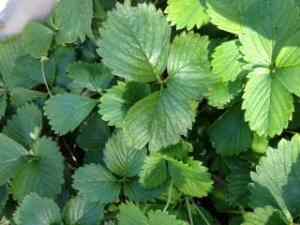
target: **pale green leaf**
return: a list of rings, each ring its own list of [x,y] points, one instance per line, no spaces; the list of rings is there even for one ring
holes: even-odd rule
[[[64,181],[64,164],[63,157],[60,152],[59,148],[55,142],[46,137],[42,137],[35,142],[30,153],[31,154],[27,156],[27,160],[22,169],[18,171],[12,182],[12,190],[14,198],[18,200],[22,200],[25,196],[33,192],[38,194],[43,197],[54,197],[61,192],[61,187]]]
[[[101,31],[101,35],[102,39],[99,42],[99,48],[98,52],[103,59],[104,64],[108,66],[112,70],[113,74],[124,78],[128,80],[132,80],[140,82],[149,82],[157,80],[166,68],[168,54],[169,50],[170,30],[168,24],[161,11],[156,10],[153,5],[141,4],[135,7],[130,7],[126,5],[117,4],[116,9],[108,13],[108,17]]]
[[[138,207],[131,203],[127,203],[129,204],[123,204],[119,207],[120,209],[120,213],[118,217],[119,223],[119,225],[149,225],[148,220],[148,219],[144,214]]]
[[[168,16],[167,17],[171,24],[176,26],[177,29],[181,29],[186,28],[187,30],[191,30],[195,27],[199,28],[209,22],[209,17],[206,13],[205,4],[203,0],[190,0],[186,1],[178,0],[168,0],[168,5],[165,11],[166,12]]]
[[[254,212],[250,212],[246,213],[243,215],[244,219],[244,223],[243,221],[242,225],[288,225],[287,221],[282,217],[281,212],[269,206],[267,206],[263,208],[256,208]]]
[[[256,168],[256,172],[251,173],[251,177],[254,184],[251,190],[251,207],[262,207],[269,205],[281,210],[290,222],[293,216],[298,216],[300,211],[300,195],[298,190],[300,183],[300,163],[299,159],[300,151],[300,137],[296,134],[291,141],[283,140],[279,143],[277,149],[269,148],[266,156],[262,158],[259,164]]]
[[[75,189],[79,191],[79,194],[86,198],[88,201],[106,203],[118,201],[121,189],[121,185],[117,179],[117,178],[112,175],[111,172],[102,166],[93,164],[92,164],[79,168],[73,176],[74,181],[73,186]]]
[[[51,199],[39,197],[37,194],[30,194],[25,198],[17,210],[14,216],[14,219],[17,225],[61,225],[61,219],[60,210],[56,203]]]
[[[67,94],[53,96],[46,102],[45,109],[45,113],[48,118],[52,128],[57,134],[62,135],[67,134],[65,133],[71,132],[79,126],[82,122],[91,112],[95,106],[97,102],[94,100],[87,97],[80,96],[66,93]]]
[[[275,74],[270,74],[268,70],[264,69],[257,69],[249,74],[250,79],[247,84],[245,89],[243,106],[242,107],[246,110],[245,115],[245,120],[248,121],[251,129],[257,132],[258,135],[263,136],[268,136],[272,137],[276,135],[281,133],[288,125],[288,123],[292,116],[294,110],[293,99],[292,95],[288,92],[278,79]]]
[[[103,120],[107,121],[110,126],[122,127],[124,119],[126,116],[129,110],[137,101],[150,94],[150,89],[148,85],[141,83],[131,82],[125,83],[120,81],[119,83],[107,91],[101,98],[101,103],[99,107],[99,112],[102,116]]]

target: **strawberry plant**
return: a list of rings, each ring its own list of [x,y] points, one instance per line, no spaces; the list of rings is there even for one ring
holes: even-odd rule
[[[31,21],[21,33],[0,41],[0,225],[162,225],[296,225],[300,223],[300,125],[299,117],[300,109],[300,2],[296,0],[59,0],[48,21]]]

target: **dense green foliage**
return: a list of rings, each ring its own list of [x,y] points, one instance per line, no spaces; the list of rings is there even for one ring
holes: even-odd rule
[[[296,133],[300,132],[300,4],[300,0],[124,0],[61,0],[46,23],[31,22],[22,34],[0,42],[0,115],[1,123],[0,146],[0,225],[245,225],[295,225],[300,223],[300,136]]]

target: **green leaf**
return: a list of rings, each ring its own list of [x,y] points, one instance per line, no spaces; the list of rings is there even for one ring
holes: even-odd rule
[[[104,64],[108,66],[112,70],[113,74],[126,79],[141,82],[149,82],[157,80],[166,68],[168,54],[169,50],[170,33],[170,29],[161,11],[156,10],[153,5],[141,4],[135,7],[130,7],[126,5],[117,4],[116,9],[108,13],[108,17],[101,31],[101,35],[102,39],[100,40],[98,53],[103,59]]]
[[[149,189],[150,188],[155,188],[160,186],[165,182],[166,182],[168,178],[167,163],[160,153],[153,153],[145,159],[140,175],[140,183],[145,187]]]
[[[37,91],[19,87],[18,87],[10,90],[10,102],[13,106],[18,107],[20,107],[27,103],[32,102],[45,102],[43,101],[47,98],[47,94],[43,92]]]
[[[126,116],[129,110],[137,101],[150,94],[150,89],[148,85],[142,83],[130,82],[126,83],[122,82],[118,82],[118,84],[113,87],[106,92],[101,98],[101,103],[99,107],[99,112],[102,116],[103,120],[107,121],[110,126],[115,126],[119,128],[122,127],[124,119]]]
[[[119,224],[122,225],[158,225],[162,224],[167,225],[186,225],[183,221],[176,219],[176,217],[165,212],[159,211],[161,210],[154,211],[150,211],[148,214],[148,219],[144,214],[138,207],[131,203],[127,203],[129,204],[123,204],[119,207],[120,209],[120,213],[118,218],[119,220]]]
[[[145,202],[152,201],[157,198],[159,198],[164,189],[165,188],[160,188],[148,189],[144,188],[137,180],[133,180],[135,181],[127,183],[124,186],[124,193],[128,198],[130,201],[137,202]]]
[[[242,60],[242,56],[239,50],[236,39],[232,41],[228,41],[223,43],[215,49],[215,50],[212,56],[212,62],[213,72],[219,76],[223,82],[234,81],[239,76],[243,69],[243,67],[242,69],[243,63],[240,61]]]
[[[231,108],[227,111],[216,121],[212,125],[209,132],[211,141],[219,154],[227,156],[236,155],[246,151],[251,147],[252,139],[252,135],[250,130],[247,124],[244,120],[244,113],[240,110],[240,105],[236,105]]]
[[[277,149],[269,148],[266,156],[262,158],[259,164],[256,168],[256,172],[252,173],[251,177],[254,184],[251,190],[251,205],[253,208],[258,207],[262,207],[269,205],[281,210],[289,221],[291,221],[293,216],[298,216],[300,211],[299,196],[298,188],[300,184],[300,163],[299,159],[300,151],[300,136],[296,135],[292,139],[291,141],[283,140],[279,143]]]
[[[168,14],[168,19],[171,23],[172,25],[176,25],[176,29],[180,29],[187,28],[185,29],[190,30],[195,27],[199,28],[209,22],[209,16],[206,14],[205,5],[204,1],[200,0],[191,0],[187,1],[177,0],[168,0],[168,5],[166,9],[166,13]]]
[[[130,109],[125,119],[124,128],[125,133],[134,148],[142,149],[148,142],[150,151],[156,151],[168,146],[179,142],[181,138],[181,135],[187,135],[188,128],[191,130],[194,119],[194,114],[191,103],[175,95],[169,89],[165,89],[159,92],[158,91],[139,101]]]
[[[49,99],[46,103],[45,108],[45,113],[48,118],[52,128],[56,133],[60,135],[64,135],[75,130],[90,113],[96,105],[96,101],[93,100],[87,97],[80,96],[66,93],[66,94],[54,96]]]
[[[247,14],[248,10],[248,8],[252,6],[253,2],[258,0],[207,0],[207,5],[208,9],[207,12],[211,19],[211,22],[217,26],[220,29],[236,34],[240,34],[243,30],[243,28],[245,25],[244,17],[249,15]]]
[[[77,137],[76,142],[79,146],[81,148],[86,151],[92,151],[99,152],[103,149],[104,149],[105,144],[108,139],[110,135],[110,131],[105,122],[101,119],[99,115],[95,114],[90,117],[86,123],[80,129],[80,133]]]
[[[72,43],[77,41],[78,39],[83,42],[86,38],[86,36],[93,37],[92,30],[93,6],[93,0],[63,0],[59,2],[59,3],[55,11],[54,16],[54,21],[57,28],[59,30],[56,36],[56,40],[59,44]]]
[[[211,84],[215,82],[215,81],[209,68],[208,49],[209,41],[207,37],[202,37],[197,34],[191,32],[189,33],[184,33],[176,37],[172,44],[169,58],[168,63],[168,72],[169,76],[167,79],[166,84],[170,92],[174,95],[179,96],[183,98],[194,99],[198,100],[201,97],[207,92]]]
[[[47,198],[42,198],[40,197],[36,194],[31,194],[27,196],[26,196],[20,206],[17,210],[14,216],[14,219],[17,225],[32,225],[36,224],[41,225],[60,225],[61,223],[61,219],[60,210],[56,203],[52,200]]]
[[[103,220],[104,214],[104,209],[102,204],[89,202],[85,199],[80,197],[75,197],[68,202],[65,207],[64,210],[63,214],[65,225],[78,225],[76,224],[85,225],[100,225],[101,221]]]
[[[2,185],[6,183],[9,179],[13,177],[24,163],[24,158],[27,154],[27,150],[22,146],[3,134],[0,134],[0,185]]]
[[[52,30],[45,26],[39,23],[33,22],[29,24],[28,24],[22,34],[21,41],[23,42],[24,48],[24,55],[27,54],[33,56],[31,57],[39,58],[47,56],[53,40],[54,33]]]
[[[170,175],[173,181],[175,186],[182,192],[187,195],[200,198],[206,196],[212,188],[213,181],[211,180],[211,176],[206,167],[205,167],[198,161],[191,161],[187,164],[182,162],[171,159],[168,159],[168,167]]]
[[[91,164],[80,168],[77,170],[73,177],[74,181],[73,186],[75,189],[79,191],[79,194],[86,198],[88,201],[106,203],[118,201],[121,189],[121,185],[118,181],[116,177],[115,177],[105,168],[99,165]]]
[[[36,106],[32,104],[28,104],[18,109],[16,114],[14,115],[10,121],[8,121],[2,132],[19,143],[25,146],[29,146],[38,138],[41,133],[42,127],[42,113],[40,109]]]
[[[241,224],[244,225],[288,225],[288,222],[282,217],[281,212],[269,206],[267,206],[263,208],[256,208],[254,212],[245,213],[244,216],[244,222]]]
[[[117,131],[109,140],[106,145],[104,153],[104,160],[108,169],[117,175],[123,177],[131,177],[135,176],[139,173],[144,161],[146,154],[146,149],[138,150],[128,144],[126,137],[122,131]]]
[[[68,69],[69,71],[69,77],[74,80],[72,85],[78,85],[79,87],[86,88],[92,91],[96,91],[100,92],[104,89],[108,88],[111,82],[113,77],[111,73],[104,65],[99,63],[95,64],[86,63],[82,62],[78,62],[71,64]]]
[[[2,212],[9,198],[9,189],[7,185],[4,185],[0,186],[0,217],[2,214]],[[1,225],[1,221],[0,223]]]
[[[5,94],[3,95],[1,95],[0,98],[0,120],[4,117],[7,109],[7,104],[8,106],[7,101],[7,95]]]
[[[254,131],[256,131],[259,136],[268,136],[272,137],[276,135],[281,133],[283,129],[287,128],[289,120],[291,119],[294,110],[293,99],[292,95],[288,92],[278,79],[275,74],[269,74],[267,69],[257,69],[248,75],[250,78],[246,86],[244,96],[243,95],[244,100],[242,108],[246,110],[245,115],[245,120],[249,122],[250,128]]]
[[[22,168],[16,175],[13,180],[12,185],[12,190],[14,198],[18,200],[22,200],[25,196],[33,192],[38,194],[43,197],[54,197],[61,192],[61,187],[64,182],[64,163],[63,158],[56,143],[48,138],[42,137],[35,142],[29,155],[27,155],[27,161]]]

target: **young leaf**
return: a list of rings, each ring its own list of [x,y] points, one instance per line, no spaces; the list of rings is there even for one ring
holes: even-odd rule
[[[248,75],[250,78],[246,86],[244,96],[243,95],[244,101],[242,107],[246,110],[245,115],[245,120],[249,122],[250,128],[255,131],[258,135],[263,136],[268,136],[272,137],[276,135],[281,133],[288,125],[288,123],[292,116],[294,109],[293,101],[293,97],[285,88],[276,76],[271,76],[266,69],[257,69]]]
[[[254,212],[244,214],[244,222],[241,224],[244,225],[288,225],[289,223],[282,217],[281,212],[269,206],[267,206],[263,208],[256,208]]]
[[[93,0],[63,0],[59,2],[56,11],[55,9],[54,20],[55,24],[59,31],[56,37],[56,40],[59,44],[72,43],[78,40],[83,41],[86,39],[86,36],[93,37],[92,30],[93,6]]]
[[[115,133],[109,140],[106,145],[104,153],[104,160],[108,168],[115,174],[122,177],[131,177],[135,176],[139,173],[144,161],[146,154],[146,149],[139,150],[127,144],[127,138],[121,130]]]
[[[106,203],[118,201],[121,189],[121,185],[118,181],[117,178],[112,175],[107,169],[99,165],[91,164],[80,168],[77,170],[73,177],[74,181],[73,186],[75,189],[79,191],[79,194],[86,198],[88,201]]]
[[[236,105],[231,108],[222,115],[218,120],[214,122],[209,131],[211,141],[219,154],[230,156],[231,155],[237,155],[243,152],[248,150],[251,146],[252,140],[252,135],[250,130],[248,126],[244,120],[244,112],[240,109],[240,105]]]
[[[126,116],[130,108],[139,100],[145,97],[150,94],[150,87],[146,84],[133,82],[123,83],[125,82],[120,82],[110,89],[103,95],[101,99],[101,103],[99,107],[99,112],[102,116],[103,120],[107,121],[110,126],[115,126],[119,128],[122,127],[124,119]]]
[[[14,220],[17,225],[55,225],[61,225],[61,219],[60,210],[56,203],[52,200],[47,198],[42,198],[40,197],[36,194],[30,194],[24,199],[20,206],[17,210],[14,216]]]
[[[205,4],[203,0],[191,0],[187,1],[177,0],[168,0],[168,5],[166,9],[166,13],[168,14],[168,19],[171,23],[172,25],[176,25],[176,29],[180,29],[187,28],[185,29],[190,30],[195,27],[199,28],[209,22],[209,17],[206,13],[205,6]]]
[[[30,146],[39,136],[41,132],[42,128],[42,113],[40,109],[36,106],[32,104],[28,104],[18,109],[17,112],[7,124],[4,128],[2,132],[19,143],[25,146]]]
[[[1,134],[0,135],[0,185],[2,185],[6,183],[9,179],[13,177],[24,163],[24,161],[23,157],[27,155],[27,150],[22,146],[6,136],[7,135]]]
[[[31,155],[27,155],[28,158],[22,169],[18,171],[12,182],[12,190],[14,198],[18,200],[22,200],[25,196],[33,192],[38,194],[43,197],[54,197],[61,192],[61,187],[64,182],[64,167],[63,158],[56,143],[48,138],[42,137],[36,141],[31,150]]]
[[[170,29],[161,11],[156,10],[153,5],[141,4],[135,7],[130,7],[126,5],[117,4],[116,9],[108,13],[108,17],[103,26],[104,27],[101,33],[102,38],[99,43],[98,53],[103,59],[104,64],[108,66],[112,70],[113,74],[124,78],[130,80],[141,82],[149,82],[157,80],[166,68],[168,54],[169,50],[170,33]],[[114,43],[120,43],[117,45]]]
[[[89,98],[81,96],[70,94],[62,94],[64,95],[59,95],[51,97],[46,103],[45,108],[45,113],[48,118],[52,128],[56,133],[60,135],[64,135],[67,133],[72,131],[78,127],[84,119],[88,116],[95,106],[97,102]]]
[[[173,181],[175,186],[182,192],[187,195],[200,198],[206,196],[212,188],[213,180],[212,182],[211,177],[206,167],[205,167],[198,161],[191,161],[187,164],[172,159],[168,159],[168,167],[170,175]]]
[[[299,202],[300,196],[297,190],[300,184],[300,175],[299,171],[300,165],[299,157],[300,153],[300,136],[296,135],[292,139],[291,141],[282,140],[278,145],[278,149],[269,148],[266,156],[262,158],[259,164],[256,168],[256,172],[251,174],[251,178],[254,184],[251,190],[251,205],[253,208],[258,207],[263,207],[269,205],[281,210],[289,221],[291,221],[293,216],[298,216],[300,211]]]
[[[72,199],[66,204],[66,205],[63,212],[63,216],[65,224],[66,225],[78,225],[76,224],[85,225],[100,225],[101,221],[103,220],[104,214],[104,208],[102,204],[98,203],[92,203],[81,197],[76,197]]]

